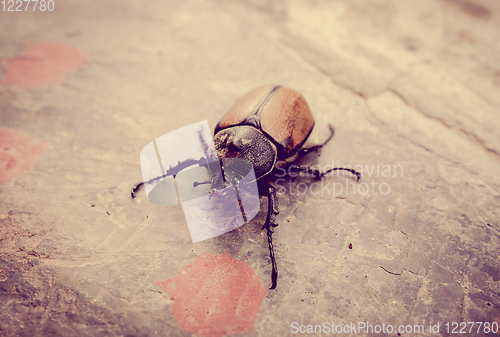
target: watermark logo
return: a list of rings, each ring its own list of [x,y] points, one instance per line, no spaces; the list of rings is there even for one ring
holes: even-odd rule
[[[149,201],[161,205],[176,205],[181,204],[186,218],[192,241],[197,242],[216,237],[239,227],[256,216],[260,208],[258,188],[253,167],[245,160],[232,158],[219,160],[215,155],[215,148],[207,121],[203,121],[175,130],[160,137],[145,146],[140,155],[141,167],[145,190]],[[233,181],[227,181],[229,177],[234,177]]]
[[[300,170],[301,167],[293,164],[289,165],[285,162],[278,162],[276,166],[275,183],[278,194],[288,194],[302,195],[307,194],[320,195],[333,195],[333,197],[344,194],[359,194],[364,195],[368,194],[375,195],[379,194],[386,195],[390,193],[390,184],[384,181],[380,182],[378,178],[403,177],[403,165],[381,165],[377,159],[377,165],[342,165],[337,161],[336,166],[333,158],[331,164],[323,166],[317,165],[309,166],[308,171],[329,172],[322,177],[325,178],[336,177],[331,181],[328,179],[322,179],[317,181],[307,182],[295,181],[293,178],[312,176]],[[352,174],[345,169],[354,170],[359,173],[363,180],[356,182],[353,178]]]

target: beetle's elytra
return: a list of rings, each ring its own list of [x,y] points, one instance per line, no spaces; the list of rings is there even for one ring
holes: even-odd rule
[[[262,132],[271,141],[276,145],[278,154],[282,158],[295,154],[307,139],[314,126],[314,120],[311,112],[305,100],[302,95],[290,89],[279,86],[264,86],[255,89],[243,96],[221,119],[215,128],[214,134],[216,135],[221,130],[231,127],[245,125],[251,126]]]
[[[208,151],[207,156],[211,158],[189,159],[179,163],[176,167],[171,167],[165,175],[153,179],[148,182],[170,175],[174,176],[183,169],[192,165],[204,166],[210,171],[211,177],[210,181],[192,183],[195,187],[201,184],[211,184],[210,194],[218,195],[219,191],[230,185],[236,186],[244,177],[249,167],[253,167],[258,185],[260,196],[268,196],[268,209],[266,221],[263,226],[267,231],[268,243],[272,267],[272,289],[276,288],[278,275],[272,240],[272,234],[277,224],[275,219],[278,213],[278,198],[271,178],[278,162],[290,159],[294,156],[299,157],[318,150],[328,142],[334,134],[331,126],[331,136],[322,144],[306,148],[303,146],[313,129],[314,121],[312,114],[303,96],[296,91],[276,85],[269,85],[256,88],[245,95],[222,117],[215,128],[213,142],[215,146],[212,152]],[[356,175],[359,181],[360,174],[352,169],[344,168],[334,168],[322,173],[306,165],[296,166],[289,162],[289,172],[310,174],[319,179],[333,170],[346,170]],[[133,198],[144,182],[134,186],[131,194]],[[213,163],[214,157],[218,165],[208,164]]]

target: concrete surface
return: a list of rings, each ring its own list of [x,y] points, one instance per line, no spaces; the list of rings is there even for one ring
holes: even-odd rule
[[[181,328],[172,310],[174,299],[155,282],[172,279],[199,256],[219,256],[224,253],[251,266],[266,291],[254,323],[241,336],[287,336],[327,322],[342,325],[360,322],[395,326],[393,333],[367,334],[395,336],[398,325],[424,325],[424,331],[399,335],[451,335],[444,324],[455,322],[500,322],[500,224],[499,217],[500,195],[500,94],[500,2],[482,0],[268,1],[55,1],[54,11],[0,12],[0,126],[2,130],[0,208],[0,336],[189,336],[193,333]],[[305,159],[318,165],[350,165],[364,170],[359,185],[346,176],[324,178],[324,184],[336,184],[338,194],[320,189],[280,194],[280,224],[273,236],[280,275],[277,290],[269,290],[271,269],[265,233],[260,230],[266,215],[266,198],[258,216],[245,226],[219,237],[192,245],[181,206],[158,206],[148,202],[143,191],[135,201],[129,197],[130,187],[142,179],[138,153],[152,139],[186,125],[207,120],[212,128],[233,103],[251,88],[268,83],[278,83],[302,92],[308,102],[317,122],[310,141],[318,143],[328,135],[327,124],[334,124],[336,135],[319,156]],[[36,53],[46,47],[53,51],[42,66],[49,70],[38,73],[36,63],[45,56]],[[196,332],[200,336],[221,336],[233,320],[227,316],[220,331]],[[487,335],[484,325],[466,328],[470,335]],[[309,179],[290,179],[293,188]],[[439,331],[430,331],[431,325],[440,324]],[[224,314],[224,306],[213,309]]]

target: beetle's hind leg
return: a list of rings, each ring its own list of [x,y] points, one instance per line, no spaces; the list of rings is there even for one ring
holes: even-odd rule
[[[303,173],[305,174],[312,175],[317,179],[319,179],[331,172],[337,170],[344,170],[356,175],[357,179],[358,182],[361,177],[361,175],[358,171],[348,168],[342,168],[344,167],[330,169],[324,172],[322,172],[309,166],[305,165],[297,166],[293,165],[288,168],[289,173]]]
[[[278,208],[279,205],[275,187],[269,182],[267,189],[268,197],[268,210],[265,224],[264,224],[262,229],[267,229],[267,233],[268,243],[270,253],[270,257],[272,265],[272,276],[271,274],[272,281],[272,285],[270,289],[275,289],[277,285],[277,280],[278,274],[277,267],[275,259],[274,250],[272,239],[272,235],[276,226],[278,226],[278,223],[276,223],[276,217],[279,213]]]
[[[302,165],[299,167],[293,165],[288,168],[288,172],[299,173],[304,173],[309,175],[313,175],[317,179],[319,179],[331,172],[337,170],[344,170],[356,175],[358,182],[362,174],[352,169],[348,168],[333,168],[326,171],[322,172],[307,165]],[[314,151],[317,151],[327,144],[332,138],[334,134],[334,130],[332,126],[333,125],[329,125],[330,132],[330,136],[326,140],[324,143],[306,148],[302,148],[298,153],[298,157],[304,156]]]
[[[327,144],[332,138],[334,134],[334,130],[332,126],[333,125],[329,125],[330,131],[330,135],[324,143],[306,148],[303,148],[299,150],[298,155],[299,157],[304,156],[312,152],[317,151]]]

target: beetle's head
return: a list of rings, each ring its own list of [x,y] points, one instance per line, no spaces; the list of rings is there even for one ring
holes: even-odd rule
[[[211,176],[210,182],[211,186],[209,193],[212,196],[226,196],[229,187],[238,187],[240,184],[252,169],[252,164],[247,160],[239,158],[224,158],[218,162],[215,162],[208,165]]]

